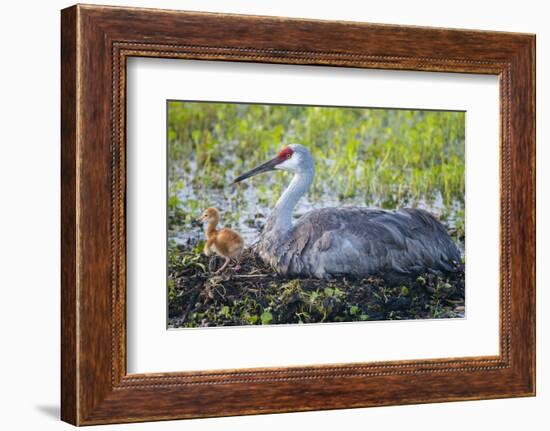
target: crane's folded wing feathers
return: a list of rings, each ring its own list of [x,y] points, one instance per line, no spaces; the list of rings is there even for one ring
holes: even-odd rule
[[[365,208],[345,207],[343,208],[325,208],[309,212],[296,221],[291,231],[283,237],[277,238],[270,235],[261,238],[259,246],[260,254],[271,255],[271,264],[281,273],[306,275],[324,278],[341,275],[367,276],[380,274],[388,278],[394,278],[410,276],[429,270],[445,272],[454,271],[460,263],[460,254],[443,226],[428,212],[418,209],[404,209],[394,212]]]

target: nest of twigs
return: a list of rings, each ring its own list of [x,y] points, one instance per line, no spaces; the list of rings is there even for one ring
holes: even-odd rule
[[[250,250],[246,251],[238,271],[231,267],[219,274],[213,274],[222,264],[222,258],[207,257],[191,250],[178,249],[173,257],[169,275],[169,305],[168,327],[173,328],[273,324],[280,324],[390,320],[448,318],[464,317],[464,272],[443,276],[425,274],[409,282],[396,285],[388,285],[382,278],[374,277],[355,279],[342,278],[331,280],[322,280],[310,278],[287,278],[279,276],[269,268]]]

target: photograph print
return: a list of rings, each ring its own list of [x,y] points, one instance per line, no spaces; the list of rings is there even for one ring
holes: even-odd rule
[[[167,323],[168,329],[233,326],[465,318],[465,112],[384,108],[259,104],[168,100],[167,105]]]

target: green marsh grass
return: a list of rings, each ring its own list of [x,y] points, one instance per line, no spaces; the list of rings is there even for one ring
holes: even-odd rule
[[[422,207],[436,214],[449,226],[459,242],[463,241],[465,174],[464,154],[465,112],[354,108],[310,107],[294,106],[188,102],[171,101],[168,105],[169,198],[168,202],[171,237],[183,237],[199,232],[191,223],[206,206],[217,205],[224,215],[224,222],[236,227],[247,226],[261,214],[263,220],[289,180],[289,175],[280,171],[249,180],[244,186],[235,188],[229,186],[233,178],[272,157],[281,147],[293,143],[299,143],[309,148],[316,162],[316,178],[310,193],[297,208],[298,214],[312,208],[324,206],[356,205],[394,209],[401,207]],[[245,237],[251,239],[258,230],[245,231]]]

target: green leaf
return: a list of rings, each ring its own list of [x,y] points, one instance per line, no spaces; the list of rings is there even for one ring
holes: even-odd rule
[[[228,306],[223,306],[220,311],[220,314],[227,318],[231,317],[230,316],[230,310]]]
[[[173,195],[169,197],[168,201],[168,205],[169,209],[173,210],[177,207],[179,203],[179,199],[177,195]]]
[[[206,266],[203,264],[199,262],[195,262],[195,266],[196,266],[202,270],[202,272],[205,272],[206,270]]]
[[[273,316],[270,312],[266,311],[264,311],[261,315],[261,319],[262,325],[266,325],[270,323],[272,321],[273,317]]]

